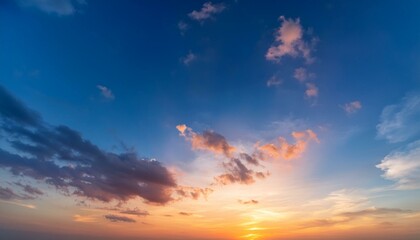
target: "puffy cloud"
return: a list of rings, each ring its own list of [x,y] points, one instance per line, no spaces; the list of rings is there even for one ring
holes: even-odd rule
[[[189,52],[186,56],[181,58],[181,60],[183,63],[183,64],[187,66],[197,59],[196,55],[191,52]]]
[[[362,108],[362,105],[360,101],[352,101],[354,102],[346,103],[342,108],[347,112],[345,113],[351,114],[356,112]]]
[[[106,99],[113,100],[115,98],[114,94],[112,92],[109,88],[106,87],[101,85],[97,85],[97,87],[100,91],[104,98],[105,97]]]
[[[54,126],[44,123],[40,117],[17,100],[0,86],[0,99],[10,104],[0,103],[0,130],[5,142],[10,144],[6,149],[0,148],[0,167],[7,169],[14,175],[27,177],[43,181],[66,193],[107,202],[114,200],[125,201],[137,197],[143,198],[146,202],[164,204],[172,200],[172,194],[177,186],[176,182],[171,172],[159,162],[153,159],[141,158],[134,152],[113,153],[105,151],[82,137],[80,133],[66,126]]]
[[[418,124],[420,121],[420,95],[416,94],[411,94],[404,97],[400,103],[392,105],[387,106],[384,108],[380,117],[380,121],[376,128],[378,137],[383,138],[387,140],[392,143],[401,142],[405,141],[415,136],[420,133],[420,124]]]
[[[202,133],[203,134],[196,133],[190,128],[183,124],[176,127],[180,133],[180,135],[184,137],[191,142],[192,148],[193,149],[205,150],[213,152],[219,154],[223,154],[228,157],[230,157],[236,149],[228,143],[225,137],[213,131],[207,130]]]
[[[276,77],[277,76],[272,76],[267,82],[267,84],[266,82],[267,87],[277,86],[281,84],[282,84],[282,80]]]
[[[83,0],[77,0],[79,1],[71,0],[17,0],[18,4],[22,7],[32,7],[36,8],[41,11],[45,12],[49,14],[55,14],[61,16],[70,15],[74,14],[77,10],[76,11],[76,6],[82,5],[87,3]]]
[[[261,146],[257,146],[258,148],[263,154],[276,159],[283,159],[290,160],[298,157],[306,150],[308,142],[312,141],[319,142],[316,134],[310,129],[300,132],[292,132],[292,136],[296,142],[293,144],[289,143],[285,138],[281,137],[280,136],[277,143],[269,143]]]
[[[397,182],[397,189],[416,189],[420,188],[420,140],[419,140],[410,144],[405,148],[401,150],[395,151],[386,156],[376,167],[384,171],[383,177]]]
[[[227,172],[215,178],[216,182],[221,184],[224,185],[235,183],[237,182],[243,184],[250,184],[255,182],[254,177],[253,178],[254,173],[252,170],[247,168],[240,160],[236,158],[232,158],[228,163],[224,163],[223,165]]]
[[[314,60],[311,54],[314,43],[309,43],[303,40],[304,31],[300,23],[300,19],[298,17],[296,20],[290,19],[286,19],[283,15],[279,19],[281,20],[281,24],[280,28],[276,31],[275,42],[268,50],[265,56],[267,60],[274,61],[280,61],[282,57],[286,56],[297,57],[303,57],[307,63],[311,63]]]
[[[202,8],[198,11],[195,10],[188,14],[188,15],[191,19],[196,20],[200,22],[204,22],[206,20],[211,18],[216,14],[220,13],[226,9],[225,5],[223,3],[215,4],[214,4],[210,2],[205,2],[207,3],[204,3]]]
[[[133,223],[137,221],[133,219],[128,217],[117,215],[109,214],[104,216],[108,221],[115,222],[120,222]]]
[[[305,95],[308,97],[317,97],[318,95],[318,89],[316,85],[312,83],[307,83],[306,86],[307,90],[306,88]]]

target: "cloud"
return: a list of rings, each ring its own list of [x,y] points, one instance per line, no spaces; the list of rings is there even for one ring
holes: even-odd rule
[[[180,30],[181,35],[184,35],[187,30],[189,29],[189,25],[183,21],[179,21],[177,27],[178,25],[178,29]]]
[[[43,195],[44,193],[42,191],[35,187],[25,184],[19,183],[20,182],[14,184],[23,188],[23,192],[24,191],[29,194],[34,196],[37,195]]]
[[[300,19],[298,17],[296,20],[290,19],[286,19],[283,15],[279,19],[281,20],[281,24],[280,28],[276,32],[275,41],[273,45],[269,48],[265,56],[267,60],[274,61],[280,61],[282,57],[286,56],[297,57],[301,57],[305,59],[307,63],[312,63],[314,60],[312,56],[312,49],[316,41],[312,41],[312,43],[308,43],[303,39],[304,31],[300,23]]]
[[[277,86],[281,84],[282,84],[282,80],[276,77],[277,76],[272,76],[267,82],[267,84],[266,82],[267,87]]]
[[[73,0],[16,0],[18,4],[22,7],[32,7],[49,14],[55,14],[59,16],[66,16],[74,14],[77,10],[75,9],[81,5],[87,4],[86,3],[86,2],[82,0],[75,1]]]
[[[342,107],[346,113],[351,114],[356,112],[362,108],[362,105],[360,101],[352,101],[354,102],[347,103],[343,106]]]
[[[179,212],[179,215],[187,216],[191,216],[193,214],[191,213],[183,212]]]
[[[223,163],[224,168],[226,169],[226,173],[223,174],[216,177],[215,178],[216,182],[223,185],[231,184],[235,183],[246,184],[251,184],[255,182],[254,177],[254,171],[250,169],[247,168],[240,160],[236,158],[232,158],[228,163]]]
[[[182,198],[186,198],[197,199],[201,197],[203,197],[206,199],[209,194],[213,192],[213,189],[209,188],[187,187],[189,186],[178,186],[176,190],[178,196],[179,196]]]
[[[125,214],[139,216],[146,216],[150,215],[148,211],[142,210],[140,210],[136,208],[134,209],[128,209],[120,211],[120,213]]]
[[[5,187],[0,186],[0,199],[5,200],[25,200],[34,199],[30,196],[26,195],[22,195],[15,193],[12,189]]]
[[[315,77],[315,74],[313,73],[309,73],[306,68],[300,67],[295,69],[293,77],[299,81],[303,83],[304,82],[309,79],[311,79]]]
[[[10,145],[0,147],[0,167],[6,169],[16,176],[22,176],[42,181],[55,187],[59,190],[66,193],[107,202],[114,200],[123,201],[139,197],[150,203],[164,204],[172,200],[172,194],[177,186],[175,179],[172,173],[159,162],[153,159],[141,158],[134,152],[112,153],[101,149],[90,141],[83,138],[81,134],[64,125],[54,126],[43,122],[40,116],[25,106],[0,86],[0,130],[5,143]]]
[[[292,132],[292,136],[295,141],[294,145],[290,143],[284,138],[280,136],[277,143],[271,143],[265,144],[261,146],[257,145],[258,150],[265,155],[271,158],[278,159],[284,159],[289,160],[294,159],[300,157],[302,153],[306,150],[308,142],[312,141],[319,142],[316,134],[310,129],[300,132]]]
[[[176,126],[181,136],[185,137],[185,139],[192,143],[192,149],[206,150],[215,153],[219,154],[223,154],[228,157],[231,157],[233,153],[236,149],[228,143],[225,137],[213,131],[209,130],[204,131],[202,134],[196,133],[190,128],[184,124]]]
[[[420,121],[420,95],[416,94],[411,94],[403,98],[400,103],[392,105],[386,106],[383,110],[381,115],[379,124],[376,126],[377,130],[377,137],[385,139],[392,143],[401,142],[405,141],[415,136],[420,133],[420,124],[418,124]]]
[[[225,5],[223,3],[215,4],[210,3],[212,2],[207,2],[205,3],[204,3],[202,8],[198,11],[195,10],[188,14],[188,15],[191,19],[199,21],[199,22],[203,22],[208,19],[213,18],[213,16],[220,13],[226,9]]]
[[[113,100],[115,97],[110,89],[106,87],[101,85],[97,85],[97,87],[100,91],[104,98],[105,97],[106,99]]]
[[[397,184],[396,189],[416,189],[420,188],[420,140],[419,140],[410,144],[402,150],[395,151],[386,156],[376,167],[384,171],[383,177],[390,180],[396,181]]]
[[[108,221],[115,222],[119,222],[134,223],[137,221],[135,220],[134,219],[123,216],[108,214],[110,215],[106,215],[104,216]]]
[[[312,83],[306,83],[306,88],[307,88],[305,92],[305,95],[308,97],[317,97],[318,95],[318,89],[316,85]]]
[[[191,52],[189,52],[186,56],[181,58],[181,60],[183,63],[183,64],[187,66],[197,59],[196,55]]]
[[[247,205],[252,204],[256,204],[260,203],[256,200],[251,199],[251,200],[246,201],[240,200],[238,200],[239,203]]]
[[[351,218],[356,218],[370,216],[374,216],[393,215],[412,213],[412,211],[408,210],[404,210],[397,208],[377,208],[373,207],[373,208],[366,209],[358,211],[350,212],[344,212],[339,214],[339,216],[341,216]]]

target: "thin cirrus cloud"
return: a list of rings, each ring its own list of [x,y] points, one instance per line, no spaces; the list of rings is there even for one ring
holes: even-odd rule
[[[420,140],[410,143],[407,147],[402,149],[392,152],[385,157],[376,167],[384,171],[383,177],[396,182],[396,189],[420,189]]]
[[[128,152],[118,154],[102,150],[90,141],[83,138],[80,133],[66,126],[53,126],[44,122],[36,112],[27,107],[0,86],[0,126],[3,136],[9,144],[8,148],[0,148],[0,166],[10,171],[13,175],[26,177],[44,182],[55,187],[62,192],[76,196],[108,202],[113,200],[124,201],[137,197],[141,198],[150,203],[164,204],[172,200],[172,194],[177,186],[176,181],[171,172],[158,161],[139,157],[136,153]]]
[[[290,160],[300,157],[306,149],[309,142],[312,141],[319,142],[317,135],[310,129],[300,132],[292,132],[292,136],[295,141],[294,145],[290,143],[283,137],[279,137],[278,142],[276,143],[270,143],[259,146],[257,146],[259,150],[265,155],[271,158],[277,159],[281,159]]]
[[[187,15],[192,19],[200,22],[204,22],[205,20],[210,19],[214,17],[214,15],[218,14],[222,12],[226,9],[226,7],[223,3],[215,4],[211,3],[213,2],[208,2],[204,3],[201,9],[197,11],[196,9]]]
[[[278,86],[282,84],[282,80],[280,79],[276,76],[272,76],[266,83],[267,87],[273,87]]]
[[[77,13],[77,8],[81,6],[86,4],[86,0],[16,0],[19,6],[24,7],[28,7],[35,8],[43,12],[50,14],[55,14],[59,16],[64,16],[73,15],[76,11]]]
[[[420,132],[420,124],[418,124],[420,121],[420,94],[409,94],[402,99],[399,103],[391,105],[386,106],[383,110],[380,117],[380,123],[376,126],[377,130],[377,137],[385,139],[392,143],[402,142],[408,140],[413,137]]]
[[[360,101],[353,101],[348,103],[347,103],[342,106],[343,110],[348,114],[352,114],[357,112],[358,111],[362,108],[362,105]]]
[[[281,26],[276,32],[275,40],[271,47],[268,50],[265,56],[267,60],[279,62],[284,56],[290,56],[294,58],[300,57],[304,58],[307,63],[311,63],[315,60],[312,56],[312,49],[316,41],[308,42],[303,39],[304,33],[304,29],[303,29],[299,18],[295,19],[286,19],[283,15],[279,18],[281,21]]]
[[[114,100],[115,98],[115,97],[113,93],[108,87],[101,85],[97,85],[97,87],[100,91],[103,97],[109,100]]]
[[[186,56],[181,58],[181,62],[182,61],[184,65],[188,66],[194,61],[198,58],[197,57],[194,53],[190,52],[186,55]]]

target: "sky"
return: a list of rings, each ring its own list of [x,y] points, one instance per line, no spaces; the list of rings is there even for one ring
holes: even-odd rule
[[[420,239],[420,44],[420,3],[416,1],[244,1],[132,1],[64,0],[2,0],[0,4],[0,239],[237,239],[298,240],[321,239]]]

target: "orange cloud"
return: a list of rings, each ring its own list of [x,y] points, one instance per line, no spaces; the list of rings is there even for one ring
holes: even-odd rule
[[[195,132],[184,124],[176,126],[176,127],[180,133],[180,135],[184,137],[191,142],[192,149],[197,150],[205,150],[210,151],[217,154],[223,154],[228,157],[232,156],[236,149],[228,143],[225,137],[213,131],[209,130],[205,131],[201,134]]]
[[[306,150],[309,141],[314,141],[319,143],[317,136],[310,128],[308,130],[300,132],[292,132],[292,136],[295,140],[294,144],[289,143],[285,138],[279,136],[278,143],[270,143],[260,146],[257,145],[258,150],[269,157],[277,159],[281,159],[280,158],[288,160],[294,159],[300,157],[302,153]]]

